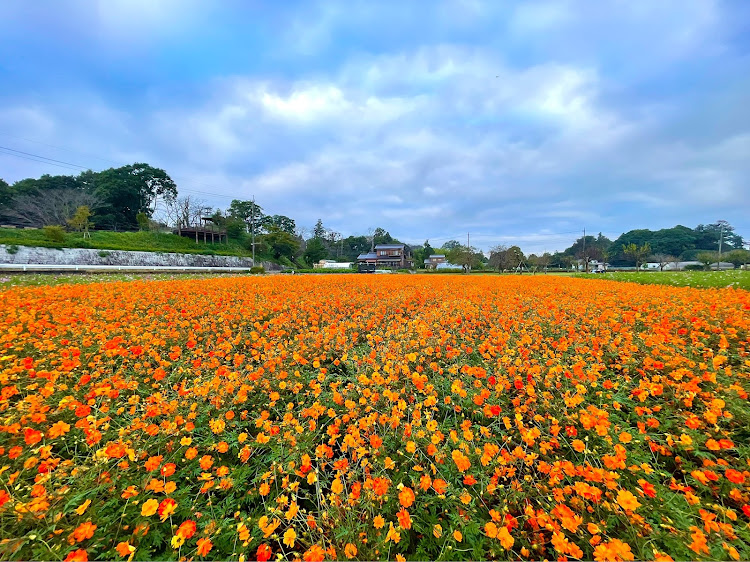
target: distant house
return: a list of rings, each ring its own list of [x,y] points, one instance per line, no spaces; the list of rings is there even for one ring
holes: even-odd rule
[[[363,253],[358,256],[357,260],[360,265],[365,264],[370,264],[374,265],[378,268],[410,268],[414,265],[409,248],[403,244],[380,244],[375,246],[374,251],[367,253]]]
[[[446,256],[442,254],[433,254],[424,260],[424,265],[426,269],[436,269],[439,264],[446,263]]]
[[[325,260],[325,259],[313,264],[313,268],[318,269],[351,269],[352,262],[338,262],[331,260]]]
[[[593,272],[604,272],[608,270],[611,264],[597,260],[590,260],[588,264],[588,271]],[[577,270],[582,270],[586,268],[585,260],[581,259],[578,259],[575,266]]]

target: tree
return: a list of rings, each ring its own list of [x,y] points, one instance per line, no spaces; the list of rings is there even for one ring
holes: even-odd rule
[[[310,264],[318,262],[328,257],[328,251],[321,239],[317,238],[313,238],[307,242],[305,251],[303,255],[305,260]]]
[[[728,221],[723,220],[719,220],[714,223],[707,225],[698,225],[695,230],[698,240],[696,244],[696,248],[704,250],[719,250],[720,242],[722,251],[730,251],[734,249],[742,249],[744,241],[741,235],[736,234],[735,229]]]
[[[552,257],[550,253],[545,252],[537,258],[537,264],[546,274]]]
[[[737,249],[729,252],[723,255],[722,259],[735,265],[735,267],[739,267],[742,265],[747,265],[750,261],[750,250],[741,249]]]
[[[718,252],[704,251],[698,253],[696,257],[697,261],[701,262],[706,270],[710,270],[712,264],[718,262],[719,257]]]
[[[247,233],[261,234],[264,230],[264,225],[266,221],[266,217],[263,212],[263,209],[253,201],[239,200],[231,200],[230,206],[227,211],[230,217],[240,220],[245,223]]]
[[[4,180],[0,177],[0,216],[2,216],[3,210],[8,206],[10,202],[12,197],[12,193],[10,185]]]
[[[8,209],[4,213],[9,219],[22,226],[40,227],[56,225],[60,226],[67,225],[69,220],[72,219],[79,207],[86,206],[91,210],[100,208],[101,200],[94,195],[78,189],[56,189],[37,192],[31,192],[16,196],[12,199]]]
[[[583,262],[585,266],[585,272],[588,272],[590,262],[594,260],[601,261],[604,259],[604,251],[599,247],[595,245],[591,246],[583,246],[576,252],[575,257]]]
[[[318,240],[322,240],[325,238],[326,230],[323,224],[321,219],[318,219],[313,229],[313,238]]]
[[[659,264],[660,271],[663,271],[664,267],[668,264],[678,262],[677,258],[671,255],[662,253],[657,253],[652,256],[653,260]]]
[[[448,251],[446,257],[448,262],[462,266],[465,272],[470,272],[472,268],[478,267],[481,263],[480,254],[474,247],[460,245]]]
[[[379,227],[374,230],[373,237],[374,245],[385,244],[398,243],[389,233],[389,232]]]
[[[645,257],[649,255],[651,251],[651,246],[647,243],[640,246],[633,243],[623,247],[623,251],[625,255],[635,261],[636,269],[638,270]]]
[[[232,240],[239,241],[243,241],[246,231],[246,223],[239,219],[233,217],[229,217],[225,219],[224,227],[227,233],[227,237]]]
[[[551,257],[549,253],[545,252],[544,254],[538,256],[534,254],[529,255],[526,259],[534,272],[542,270],[546,273]]]
[[[299,242],[293,235],[272,224],[268,233],[263,236],[263,240],[270,250],[275,260],[284,257],[291,260],[298,251],[300,246]]]
[[[274,227],[282,231],[295,236],[296,229],[296,225],[294,220],[286,216],[282,215],[274,215],[267,218],[267,224],[266,228],[271,229],[269,228]]]
[[[142,213],[150,218],[154,214],[158,201],[162,200],[168,203],[177,198],[176,184],[163,169],[153,167],[143,162],[106,170],[96,174],[92,173],[83,178],[84,184],[93,183],[95,193],[102,201],[101,207],[97,214],[97,224],[111,226],[115,228],[138,228],[137,214]]]
[[[447,252],[453,249],[461,247],[461,243],[455,240],[449,240],[442,245],[441,249]]]
[[[594,248],[597,248],[601,254],[605,254],[612,244],[611,240],[599,233],[597,237],[588,234],[585,238],[583,237],[578,238],[571,246],[564,251],[565,254],[572,256],[582,255],[584,249],[587,251]]]
[[[93,225],[90,220],[92,213],[89,207],[84,205],[78,207],[72,218],[67,221],[70,227],[79,232],[83,232],[83,239],[90,238],[89,228]]]
[[[165,219],[168,225],[176,229],[179,235],[183,229],[199,225],[201,217],[210,216],[212,209],[203,200],[187,195],[175,199],[168,202],[165,209]]]
[[[356,260],[357,256],[363,253],[368,253],[371,247],[370,240],[368,240],[367,236],[349,236],[341,241],[342,251],[341,256],[347,259],[347,261],[352,261]]]
[[[141,212],[136,215],[136,219],[138,224],[139,230],[146,231],[150,229],[150,219],[145,213]]]
[[[509,247],[502,245],[497,245],[490,250],[489,266],[501,272],[519,268],[525,259],[520,247],[516,246]]]

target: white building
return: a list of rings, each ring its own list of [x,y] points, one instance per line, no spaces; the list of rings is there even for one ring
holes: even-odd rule
[[[317,263],[313,264],[314,269],[352,269],[352,262],[338,262],[331,260],[321,260]]]

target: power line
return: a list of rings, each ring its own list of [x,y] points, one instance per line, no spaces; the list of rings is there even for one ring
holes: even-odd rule
[[[59,160],[46,157],[42,155],[21,151],[7,147],[0,146],[0,154],[4,154],[31,161],[55,166],[74,171],[82,171],[91,170],[92,168],[79,165]],[[227,195],[181,187],[181,191],[210,196],[215,197],[221,197],[229,199],[235,199],[235,196]],[[175,176],[175,179],[181,179]]]
[[[75,164],[46,157],[44,156],[26,152],[13,149],[8,147],[0,146],[0,149],[2,149],[9,152],[36,158],[47,161],[51,163],[56,163],[71,167],[78,168],[84,170],[89,169],[82,166]]]
[[[0,135],[18,139],[28,142],[34,143],[64,151],[91,157],[95,159],[110,163],[118,166],[122,163],[99,156],[90,153],[79,151],[73,149],[51,144],[36,140],[18,136],[3,132],[0,132]],[[219,189],[215,186],[192,180],[188,180],[183,176],[170,176],[176,180],[180,180],[180,183],[190,185],[201,185],[210,188]],[[200,194],[221,197],[234,198],[233,196],[229,196],[216,193],[197,190],[185,190]],[[84,169],[94,169],[89,167]]]
[[[41,159],[37,157],[26,156],[5,151],[0,148],[0,154],[3,154],[30,161],[40,163],[51,165],[62,168],[68,170],[76,171],[80,171],[80,169],[76,167],[76,168],[67,165],[59,164]]]

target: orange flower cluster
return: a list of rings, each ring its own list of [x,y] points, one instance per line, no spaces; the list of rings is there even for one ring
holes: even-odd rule
[[[342,275],[120,282],[0,291],[0,559],[239,559],[243,560],[404,559],[749,559],[750,551],[750,294],[741,290],[702,290],[553,277],[385,276]]]

